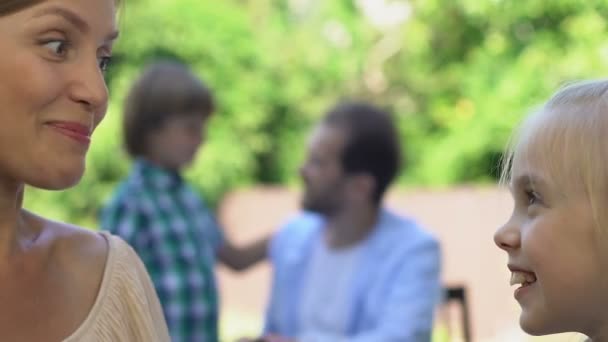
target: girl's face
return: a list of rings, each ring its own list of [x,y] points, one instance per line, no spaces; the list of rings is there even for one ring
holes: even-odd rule
[[[38,187],[52,189],[62,189],[74,184],[80,179],[84,170],[85,158],[92,132],[102,119],[106,111],[108,96],[103,72],[111,53],[113,40],[117,37],[115,18],[115,0],[46,0],[11,14],[0,16],[0,37],[4,53],[0,54],[0,156],[0,180],[5,183],[10,182],[18,184],[23,182]]]
[[[540,335],[570,331],[577,331],[592,336],[600,334],[600,330],[608,326],[608,290],[602,268],[605,263],[598,248],[597,232],[590,202],[582,186],[568,185],[553,180],[539,162],[543,149],[539,148],[536,153],[528,150],[525,157],[516,151],[513,164],[510,188],[514,201],[514,209],[511,217],[495,234],[495,243],[508,254],[508,267],[512,271],[511,284],[517,286],[514,296],[522,308],[520,323],[524,331],[534,335]]]

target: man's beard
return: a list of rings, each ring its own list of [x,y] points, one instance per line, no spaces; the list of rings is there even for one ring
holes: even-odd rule
[[[341,210],[337,200],[334,198],[330,198],[326,196],[311,197],[305,193],[303,198],[301,202],[301,205],[304,210],[320,214],[326,216],[330,216]]]

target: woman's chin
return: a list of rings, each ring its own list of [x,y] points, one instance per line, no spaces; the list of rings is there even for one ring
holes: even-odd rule
[[[26,182],[30,186],[37,188],[48,190],[63,190],[77,185],[82,178],[84,172],[84,168],[74,168],[72,169],[54,170],[57,172],[50,172],[45,175],[40,175]]]

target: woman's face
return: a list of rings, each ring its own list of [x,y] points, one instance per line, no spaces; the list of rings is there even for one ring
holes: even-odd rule
[[[51,189],[62,189],[73,185],[78,182],[84,172],[85,158],[90,142],[91,134],[103,118],[107,108],[108,94],[104,77],[104,71],[112,51],[112,44],[117,35],[115,17],[116,11],[115,0],[45,0],[14,13],[0,17],[0,40],[3,52],[0,57],[0,181],[6,184],[23,182],[36,187]]]

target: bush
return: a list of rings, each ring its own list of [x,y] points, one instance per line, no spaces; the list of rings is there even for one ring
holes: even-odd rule
[[[262,0],[209,2],[197,0],[164,1],[156,0],[135,0],[127,2],[121,17],[121,37],[116,48],[116,62],[107,76],[112,98],[107,117],[95,134],[89,156],[86,176],[77,188],[61,192],[27,191],[26,206],[55,218],[94,226],[97,211],[120,179],[128,172],[129,162],[121,148],[120,114],[124,95],[145,64],[157,58],[175,58],[187,63],[215,90],[219,109],[211,121],[206,144],[186,176],[213,206],[230,189],[256,183],[293,184],[297,181],[297,168],[305,151],[305,140],[310,127],[326,109],[342,97],[366,99],[392,110],[397,116],[409,166],[401,177],[402,184],[431,186],[475,182],[493,182],[496,176],[496,165],[512,128],[525,113],[565,82],[575,79],[600,76],[607,71],[608,44],[603,40],[608,4],[598,1],[579,2],[574,0],[513,2],[509,1],[439,0],[401,2],[411,6],[410,18],[399,25],[377,26],[362,10],[362,1],[280,1]]]

